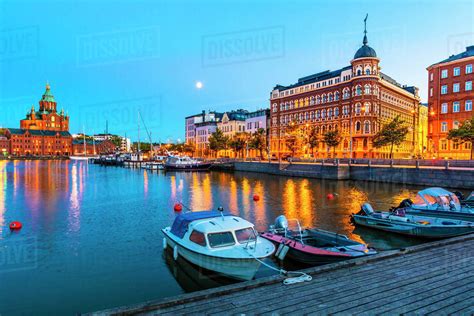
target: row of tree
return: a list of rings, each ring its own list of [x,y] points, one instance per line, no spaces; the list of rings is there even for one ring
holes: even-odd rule
[[[212,133],[208,139],[209,143],[209,149],[217,155],[218,152],[224,150],[231,149],[235,152],[237,156],[244,157],[244,151],[248,149],[253,149],[258,151],[261,158],[263,158],[263,153],[267,147],[267,140],[266,133],[265,129],[261,128],[252,134],[244,132],[239,132],[231,137],[227,136],[219,129]]]

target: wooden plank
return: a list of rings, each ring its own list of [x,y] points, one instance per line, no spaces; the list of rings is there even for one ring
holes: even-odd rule
[[[289,312],[296,306],[302,307],[308,304],[312,306],[318,304],[332,302],[336,306],[340,304],[339,298],[347,299],[348,295],[347,292],[358,294],[360,289],[365,287],[364,292],[371,288],[375,294],[379,292],[380,287],[378,282],[384,283],[389,277],[385,274],[379,278],[375,284],[371,277],[371,283],[367,285],[367,276],[365,276],[363,281],[356,284],[341,282],[338,279],[334,280],[334,283],[323,286],[309,286],[308,290],[304,291],[287,291],[285,294],[292,299],[281,301],[281,293],[271,294],[273,302],[267,302],[267,297],[262,298],[258,298],[259,304],[256,308],[250,308],[246,306],[234,309],[233,312],[256,312],[260,313],[276,311],[284,313]],[[417,268],[409,270],[408,276],[413,275],[415,276],[424,271],[426,271],[426,267],[418,266]],[[400,285],[400,281],[395,277],[386,283],[396,287]],[[439,271],[443,271],[443,267],[433,267],[434,270],[431,274],[435,276],[439,275]],[[347,300],[352,301],[352,298]],[[261,306],[265,304],[263,308]],[[209,312],[212,312],[212,308]]]
[[[323,276],[318,277],[311,282],[302,283],[289,286],[279,285],[278,287],[272,286],[262,288],[250,291],[242,295],[230,295],[227,297],[222,297],[215,301],[210,301],[199,306],[182,307],[179,312],[185,313],[191,311],[206,311],[211,313],[215,310],[221,310],[218,306],[213,305],[222,303],[226,301],[233,301],[236,306],[245,305],[255,303],[263,304],[268,300],[280,298],[282,294],[289,295],[294,292],[298,293],[297,297],[301,297],[304,301],[306,298],[306,293],[314,291],[315,287],[324,292],[330,288],[339,287],[344,287],[346,282],[349,282],[352,287],[358,283],[365,283],[367,280],[367,273],[356,274],[352,273],[342,274],[338,273],[339,278],[332,277],[331,272]],[[378,269],[370,275],[379,275],[377,281],[383,281],[390,277],[395,277],[400,270],[398,266],[393,265],[386,269]],[[423,271],[426,267],[420,267],[419,261],[413,261],[407,268],[413,267],[412,272],[414,275],[418,271]],[[427,258],[434,262],[439,260],[431,255]],[[173,308],[173,311],[163,310],[164,313],[179,311]],[[443,256],[451,256],[451,254],[444,253]],[[293,295],[293,300],[296,300],[296,295]],[[389,272],[395,273],[391,276]],[[258,294],[266,294],[263,296]]]
[[[438,309],[432,311],[428,313],[428,314],[447,315],[452,314],[469,307],[474,306],[474,292],[465,292],[456,296],[455,299],[450,298],[445,301],[441,303],[437,304]],[[407,314],[413,314],[417,313],[417,311],[414,311]]]
[[[220,302],[224,300],[234,300],[246,296],[256,296],[262,293],[275,293],[274,289],[282,288],[281,284],[276,285],[272,285],[247,292],[232,294],[230,298],[222,297],[215,299],[211,299],[207,301],[199,301],[195,303],[190,303],[189,306],[185,305],[172,307],[173,308],[162,310],[164,314],[178,311],[179,310],[195,308],[201,306],[207,308],[213,304],[216,299]],[[329,281],[335,277],[331,275],[337,273],[340,275],[346,276],[353,284],[358,276],[362,275],[365,281],[366,276],[365,271],[374,269],[367,269],[367,266],[383,265],[389,266],[389,268],[380,269],[380,267],[374,267],[376,273],[387,273],[391,271],[396,271],[398,274],[400,270],[399,266],[403,264],[399,262],[397,265],[389,265],[384,261],[369,265],[349,268],[350,271],[341,272],[341,270],[326,274],[326,279],[323,281]],[[442,251],[441,250],[442,256],[434,257],[433,254],[440,253],[440,249],[434,249],[428,251],[407,255],[402,258],[400,257],[389,259],[387,259],[387,263],[390,263],[404,259],[403,266],[408,268],[410,266],[404,262],[419,265],[420,260],[428,258],[428,261],[424,261],[424,264],[429,263],[429,260],[436,261],[440,260],[445,256],[450,256],[452,255]],[[297,287],[299,292],[305,287],[313,286],[313,284],[304,283],[292,285],[292,287]],[[454,249],[461,251],[465,251],[465,245],[455,245]],[[286,292],[289,287],[283,287]]]

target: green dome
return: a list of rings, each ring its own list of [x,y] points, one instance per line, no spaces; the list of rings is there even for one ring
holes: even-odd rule
[[[50,90],[50,86],[48,83],[46,86],[46,90],[42,97],[41,101],[50,102],[55,102],[54,96],[52,94]]]

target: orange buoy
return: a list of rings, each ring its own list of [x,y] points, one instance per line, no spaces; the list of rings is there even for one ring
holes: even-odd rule
[[[327,194],[327,199],[331,200],[334,199],[334,194],[330,193]]]
[[[253,200],[255,201],[259,201],[260,199],[259,195],[254,194],[256,195],[253,196]]]
[[[174,206],[174,211],[177,212],[181,212],[182,210],[182,205],[179,203],[175,203]]]
[[[18,221],[14,221],[10,223],[9,228],[12,230],[20,230],[22,227],[22,223]]]

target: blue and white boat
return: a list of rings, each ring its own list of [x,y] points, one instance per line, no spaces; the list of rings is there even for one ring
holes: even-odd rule
[[[169,247],[173,249],[174,258],[180,256],[192,263],[207,270],[214,271],[225,276],[240,280],[248,280],[253,279],[260,265],[262,260],[272,255],[275,250],[273,243],[259,236],[255,229],[253,224],[239,217],[222,212],[209,211],[191,212],[179,214],[175,219],[172,226],[162,229],[164,236],[164,248]]]

